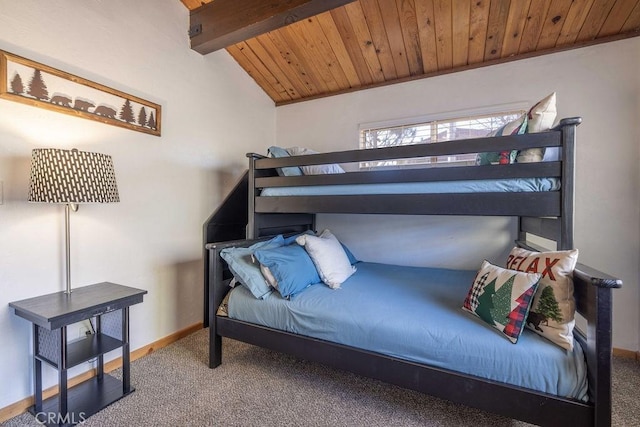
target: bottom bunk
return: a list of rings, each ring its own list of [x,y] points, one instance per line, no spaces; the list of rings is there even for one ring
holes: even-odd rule
[[[524,331],[516,345],[461,308],[476,272],[356,263],[357,272],[334,291],[321,284],[311,286],[287,301],[274,292],[258,300],[245,286],[237,286],[229,293],[231,275],[219,253],[227,247],[248,247],[256,241],[240,241],[208,245],[210,268],[210,307],[224,307],[209,313],[210,339],[210,367],[217,367],[222,361],[221,340],[223,336],[296,356],[509,417],[541,425],[610,425],[611,409],[611,288],[621,286],[619,281],[586,268],[574,271],[576,307],[588,323],[586,336],[576,331],[576,342],[572,351],[562,349],[531,331]]]

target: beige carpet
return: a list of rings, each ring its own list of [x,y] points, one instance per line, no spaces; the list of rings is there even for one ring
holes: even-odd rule
[[[528,424],[500,417],[383,383],[230,340],[224,340],[223,365],[211,371],[207,366],[208,330],[202,330],[150,355],[132,363],[131,374],[135,392],[86,420],[85,426],[355,426],[467,426],[479,427],[524,426]],[[616,358],[614,362],[614,399],[613,426],[640,426],[640,365],[634,361]],[[8,426],[39,426],[34,417],[24,414],[2,424]]]

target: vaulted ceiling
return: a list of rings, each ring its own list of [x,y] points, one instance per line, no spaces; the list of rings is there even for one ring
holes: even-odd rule
[[[191,47],[204,54],[224,47],[239,64],[278,105],[387,84],[421,78],[576,48],[640,35],[640,0],[349,0],[345,1],[313,0],[260,1],[248,0],[180,0],[191,12]]]

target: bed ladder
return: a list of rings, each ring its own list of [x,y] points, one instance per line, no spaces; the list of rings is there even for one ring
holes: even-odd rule
[[[208,254],[205,248],[207,243],[241,240],[246,238],[246,228],[248,221],[248,180],[249,172],[245,171],[236,184],[219,206],[209,217],[205,222],[203,228],[203,240],[204,280],[207,281],[209,277],[209,271]],[[205,295],[204,302],[204,327],[208,327],[208,295]],[[205,293],[208,288],[205,283]]]

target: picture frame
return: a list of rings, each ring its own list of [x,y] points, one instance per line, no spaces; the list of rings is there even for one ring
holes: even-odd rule
[[[37,107],[157,136],[161,136],[161,109],[160,105],[52,67],[0,50],[0,99],[5,99]]]

